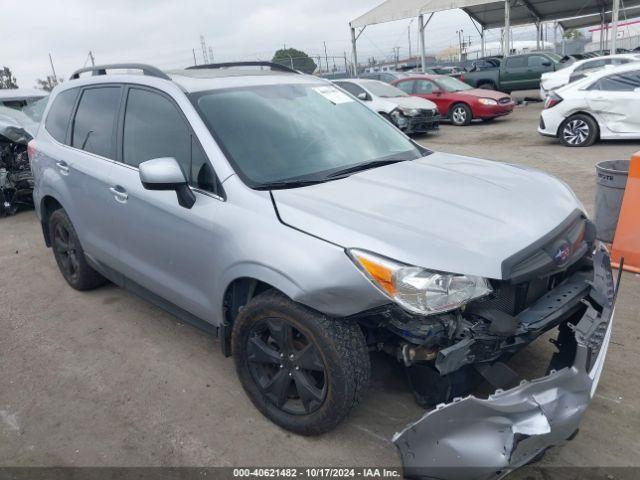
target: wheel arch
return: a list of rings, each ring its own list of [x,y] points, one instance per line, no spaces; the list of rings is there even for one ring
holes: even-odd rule
[[[231,333],[235,319],[240,311],[251,299],[268,290],[274,290],[293,300],[302,293],[302,289],[291,280],[278,272],[264,266],[250,265],[245,264],[228,273],[220,284],[225,286],[221,294],[220,309],[220,316],[221,320],[219,328],[222,350],[225,356],[231,356]]]
[[[64,208],[60,201],[51,195],[45,195],[40,202],[40,211],[41,225],[46,246],[51,248],[51,241],[50,234],[48,226],[50,218],[54,211]]]

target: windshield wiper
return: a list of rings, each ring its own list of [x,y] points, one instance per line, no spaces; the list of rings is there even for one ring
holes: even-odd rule
[[[290,180],[271,182],[255,185],[257,186],[252,187],[257,190],[271,190],[280,189],[295,188],[313,185],[325,182],[325,179],[317,179],[315,180]]]
[[[363,163],[345,168],[331,173],[325,178],[335,178],[362,171],[383,166],[401,162],[406,161],[405,159],[389,159],[385,160],[376,160]]]

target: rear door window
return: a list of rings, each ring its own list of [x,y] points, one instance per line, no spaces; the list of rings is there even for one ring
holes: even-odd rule
[[[398,88],[409,94],[413,92],[415,81],[411,80],[407,81],[403,81],[394,85]]]
[[[640,71],[633,71],[617,74],[616,74],[601,78],[590,87],[591,90],[596,90],[616,92],[631,92],[640,89]]]
[[[61,143],[66,143],[67,137],[67,132],[71,115],[76,99],[78,92],[78,88],[74,88],[62,92],[56,96],[46,118],[45,124],[45,128],[54,139]]]
[[[83,91],[75,116],[73,123],[71,142],[72,146],[97,155],[111,159],[115,159],[115,129],[117,113],[119,109],[121,96],[121,87],[110,86],[108,87],[88,88]]]
[[[506,67],[509,68],[522,68],[527,66],[527,57],[521,56],[517,56],[515,57],[508,57],[506,60]]]

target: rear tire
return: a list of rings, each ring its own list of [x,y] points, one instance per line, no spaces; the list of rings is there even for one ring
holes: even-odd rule
[[[250,400],[261,413],[282,428],[301,435],[318,435],[333,429],[348,415],[361,400],[369,382],[370,372],[369,354],[361,329],[355,322],[327,317],[292,301],[277,291],[270,290],[255,297],[241,310],[234,323],[232,335],[232,349],[238,376]]]
[[[97,272],[88,264],[83,250],[76,232],[67,214],[62,208],[52,213],[49,220],[49,236],[56,261],[63,276],[69,285],[75,289],[81,291],[93,289],[103,285],[108,282],[105,278]]]
[[[563,145],[570,147],[587,147],[593,145],[597,139],[599,134],[599,129],[596,121],[590,116],[583,114],[575,114],[564,120],[561,125],[558,132],[558,137]]]
[[[453,125],[458,126],[467,126],[471,123],[472,119],[472,112],[469,106],[463,103],[459,103],[452,106],[449,115],[449,117]]]

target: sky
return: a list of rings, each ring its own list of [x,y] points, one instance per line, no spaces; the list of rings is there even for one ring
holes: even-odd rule
[[[180,68],[193,64],[193,48],[198,62],[202,64],[201,34],[212,51],[215,61],[250,60],[270,60],[277,49],[286,46],[302,50],[313,56],[324,55],[324,41],[329,56],[351,55],[349,22],[379,4],[383,0],[236,0],[232,1],[212,0],[2,0],[0,20],[0,66],[8,66],[16,76],[20,87],[28,88],[36,86],[36,79],[52,74],[48,55],[51,54],[57,75],[66,79],[76,69],[89,64],[88,52],[92,50],[96,64],[130,62],[150,63],[162,69]],[[417,52],[417,20],[406,20],[368,27],[358,41],[358,57],[361,62],[372,56],[380,60],[392,55],[393,47],[400,46],[400,57],[408,55],[408,27],[411,31],[412,53]],[[458,43],[457,30],[463,29],[465,36],[472,35],[477,42],[478,35],[470,19],[461,10],[436,13],[426,31],[427,51],[435,53]],[[489,32],[487,41],[496,40],[500,31]]]

